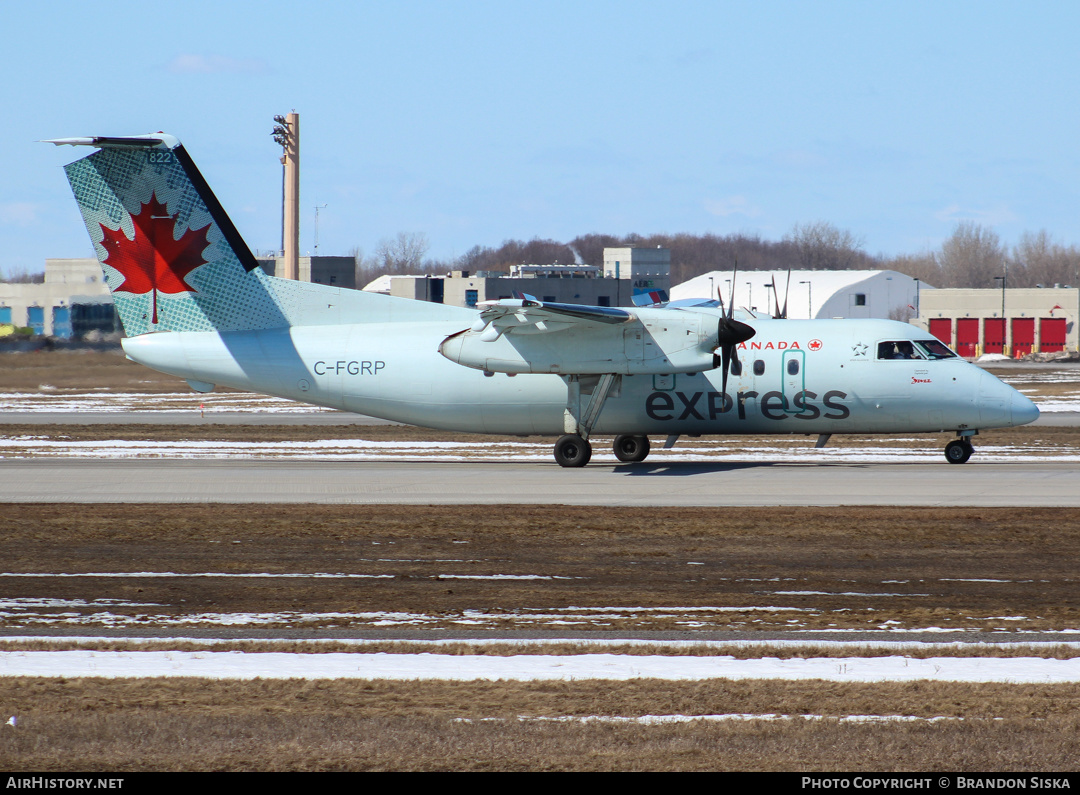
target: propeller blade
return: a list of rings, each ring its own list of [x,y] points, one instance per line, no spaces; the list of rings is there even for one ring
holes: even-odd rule
[[[790,266],[789,267],[787,277],[787,283],[785,291],[785,300],[782,312],[782,316],[785,320],[787,317],[788,300],[790,289],[790,283],[792,270]]]
[[[730,366],[731,356],[734,350],[733,346],[723,346],[721,349],[722,386],[721,395],[727,395],[727,383]]]
[[[780,313],[780,309],[777,290],[775,280],[775,274],[772,274],[772,290],[774,301],[775,312],[773,315],[774,318],[782,317]]]
[[[734,304],[734,295],[737,277],[737,256],[734,260],[729,304],[728,308],[727,317],[729,320],[733,318]]]

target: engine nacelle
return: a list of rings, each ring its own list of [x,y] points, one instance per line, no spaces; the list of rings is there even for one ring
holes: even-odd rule
[[[452,361],[471,368],[500,373],[612,374],[661,374],[698,372],[715,367],[713,355],[716,344],[716,320],[705,315],[669,311],[652,318],[641,312],[633,322],[609,325],[573,323],[554,330],[549,326],[517,326],[501,329],[493,324],[468,329],[447,337],[439,348],[441,354]]]

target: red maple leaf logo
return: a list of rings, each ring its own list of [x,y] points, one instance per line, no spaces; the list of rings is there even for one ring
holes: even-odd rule
[[[140,212],[131,215],[135,231],[134,239],[129,239],[121,229],[112,230],[100,223],[103,234],[102,246],[108,252],[104,262],[119,271],[124,277],[123,283],[115,289],[137,294],[153,291],[153,324],[157,323],[157,292],[172,294],[196,290],[184,280],[189,273],[207,262],[201,255],[209,244],[207,236],[210,224],[198,230],[186,230],[179,240],[174,239],[175,217],[168,214],[166,205],[158,201],[155,192],[148,203],[141,205]]]

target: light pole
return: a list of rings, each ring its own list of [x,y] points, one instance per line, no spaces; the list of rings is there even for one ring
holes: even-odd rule
[[[812,306],[812,282],[808,280],[804,280],[799,282],[799,284],[806,284],[808,287],[808,319],[813,319]]]
[[[748,304],[751,311],[753,311],[754,307],[752,300],[752,284],[749,280],[746,283],[748,287]]]
[[[274,118],[275,126],[272,132],[273,139],[282,147],[283,187],[282,241],[283,273],[277,273],[275,268],[275,275],[294,280],[298,279],[299,233],[299,118],[297,112],[293,111],[283,116],[278,114]]]
[[[768,282],[763,286],[766,290],[767,299],[766,297],[767,310],[771,316],[772,314],[768,300],[768,295],[769,295],[768,291],[774,286]]]

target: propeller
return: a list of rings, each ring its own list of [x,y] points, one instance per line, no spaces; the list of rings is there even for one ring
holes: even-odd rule
[[[713,361],[714,367],[718,366],[722,368],[722,393],[726,395],[726,388],[731,361],[736,355],[736,346],[755,336],[756,331],[752,326],[733,319],[734,307],[734,292],[736,280],[737,264],[736,260],[732,278],[730,295],[726,314],[722,314],[718,322],[718,336],[717,347],[720,351],[719,356],[714,352]],[[717,291],[723,313],[723,299],[719,287]]]

